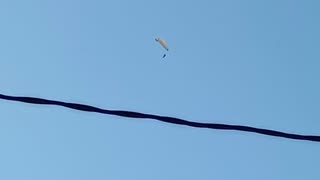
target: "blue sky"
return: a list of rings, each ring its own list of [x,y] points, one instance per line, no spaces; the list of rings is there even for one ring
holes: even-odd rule
[[[207,0],[191,1],[173,1],[121,0],[117,1],[87,0],[74,1],[66,0],[46,1],[42,0],[18,1],[0,1],[0,71],[1,93],[10,95],[39,97],[88,104],[103,108],[129,110],[183,118],[194,121],[246,125],[294,133],[319,135],[320,123],[320,85],[319,81],[320,73],[320,38],[319,1],[277,0],[260,1],[244,0],[211,1]],[[174,125],[151,120],[130,119],[76,111],[59,107],[25,104],[0,100],[0,179],[24,179],[28,180],[47,179],[182,179],[186,180],[197,179],[261,179],[286,179],[295,180],[320,178],[320,145],[316,143],[278,138],[249,133],[200,129]],[[157,37],[163,37],[168,42],[170,50],[166,58],[162,59],[164,51],[153,39]]]

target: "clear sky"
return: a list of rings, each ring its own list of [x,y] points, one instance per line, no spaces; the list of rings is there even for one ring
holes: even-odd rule
[[[320,0],[220,0],[177,1],[171,0],[152,1],[148,0],[53,0],[2,0],[0,4],[0,78],[1,86],[0,93],[19,96],[30,96],[88,104],[103,108],[129,110],[183,118],[194,121],[246,125],[294,133],[320,135],[320,22]],[[55,106],[43,106],[0,100],[0,179],[13,180],[116,179],[163,180],[175,179],[192,180],[196,179],[207,180],[217,179],[230,180],[240,179],[247,180],[283,180],[320,179],[320,143],[285,139],[243,132],[200,129],[164,123],[146,119],[132,119],[77,111]],[[166,39],[170,49],[166,58],[162,59],[164,51],[155,40],[156,36]]]

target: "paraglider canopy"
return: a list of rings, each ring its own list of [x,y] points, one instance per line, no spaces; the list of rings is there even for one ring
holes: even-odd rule
[[[163,48],[164,48],[168,51],[169,50],[168,47],[167,43],[165,42],[166,41],[161,38],[156,38],[155,41],[159,42]]]

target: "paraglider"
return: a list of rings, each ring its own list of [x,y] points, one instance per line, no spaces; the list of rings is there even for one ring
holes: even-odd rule
[[[159,42],[162,47],[167,51],[169,50],[168,47],[167,43],[165,42],[166,41],[161,38],[156,38],[155,41]],[[166,57],[166,53],[165,55],[164,53],[163,58]]]

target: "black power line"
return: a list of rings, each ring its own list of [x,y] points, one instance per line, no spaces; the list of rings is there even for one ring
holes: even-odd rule
[[[71,103],[59,101],[45,99],[32,97],[23,97],[11,96],[0,94],[0,99],[3,99],[13,101],[17,101],[26,103],[48,105],[53,105],[62,106],[73,109],[83,111],[100,113],[125,117],[134,118],[144,118],[153,119],[169,123],[194,127],[201,128],[217,129],[226,130],[233,130],[250,132],[262,134],[271,136],[280,137],[299,140],[304,140],[311,141],[320,142],[320,136],[310,135],[304,135],[294,134],[277,131],[246,126],[211,123],[206,123],[194,122],[172,117],[162,116],[142,113],[130,111],[116,110],[111,110],[103,109],[83,104]]]

